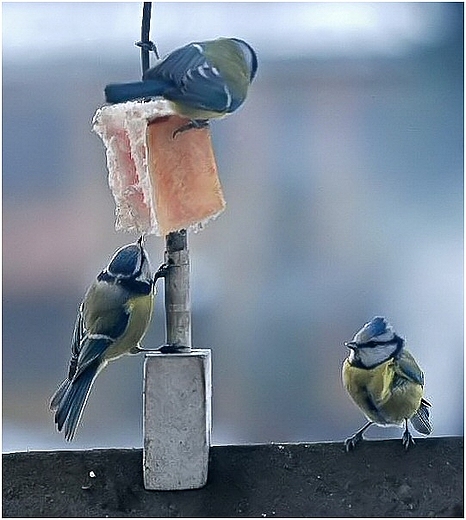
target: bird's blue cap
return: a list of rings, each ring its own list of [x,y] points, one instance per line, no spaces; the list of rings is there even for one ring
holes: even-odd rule
[[[363,326],[355,335],[352,341],[353,343],[360,344],[366,343],[373,340],[382,341],[390,341],[394,336],[394,332],[392,327],[384,317],[376,316]]]
[[[108,266],[107,270],[109,274],[122,278],[128,278],[136,275],[141,269],[143,254],[142,246],[138,243],[136,244],[131,244],[124,247],[117,251]]]

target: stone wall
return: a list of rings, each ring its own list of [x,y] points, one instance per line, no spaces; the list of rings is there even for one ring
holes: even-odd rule
[[[463,516],[463,437],[418,439],[408,452],[404,451],[400,440],[362,442],[353,453],[345,453],[342,443],[215,446],[211,448],[208,481],[203,489],[184,491],[146,491],[142,484],[142,449],[12,453],[3,455],[3,517],[215,517],[366,517],[387,517]]]

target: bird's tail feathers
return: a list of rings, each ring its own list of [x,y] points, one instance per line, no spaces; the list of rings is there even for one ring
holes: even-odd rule
[[[56,411],[60,405],[61,402],[71,383],[71,382],[67,377],[60,385],[52,397],[50,403],[50,408],[52,411]]]
[[[432,426],[429,419],[430,415],[429,408],[431,405],[425,399],[421,399],[421,404],[418,410],[414,416],[410,420],[413,426],[418,432],[423,434],[428,435],[432,432]]]
[[[115,84],[110,84],[105,87],[105,98],[108,103],[120,103],[146,97],[155,97],[163,95],[163,94],[167,87],[167,83],[159,80],[147,80],[138,82]]]
[[[51,406],[52,410],[56,410],[55,417],[55,422],[60,432],[65,426],[65,440],[70,441],[73,439],[91,389],[93,382],[99,371],[100,364],[97,360],[92,363],[73,381],[65,380],[52,398]]]

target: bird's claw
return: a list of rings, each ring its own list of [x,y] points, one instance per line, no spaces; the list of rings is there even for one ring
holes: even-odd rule
[[[165,354],[171,353],[172,354],[177,354],[186,353],[191,351],[191,347],[183,346],[166,344],[158,348],[157,350]]]
[[[363,434],[359,432],[344,441],[344,444],[346,452],[350,452],[350,451],[355,449],[356,445],[363,439]]]
[[[411,433],[406,429],[402,437],[402,443],[406,451],[407,450],[408,450],[411,444],[414,445],[415,443],[414,439]]]
[[[168,273],[169,270],[172,266],[172,262],[167,262],[169,263],[163,263],[158,269],[154,275],[154,283],[160,278],[161,278],[165,277]]]
[[[208,128],[209,126],[209,120],[205,119],[195,119],[197,120],[192,120],[188,123],[184,125],[181,126],[174,131],[172,136],[174,140],[177,136],[177,135],[182,133],[191,129],[199,129]]]

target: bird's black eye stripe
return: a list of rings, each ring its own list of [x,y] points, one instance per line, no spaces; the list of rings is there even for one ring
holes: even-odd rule
[[[374,348],[386,345],[396,343],[396,348],[392,353],[390,357],[392,359],[396,359],[399,355],[403,348],[404,343],[404,339],[396,335],[395,335],[393,339],[388,341],[379,342],[375,341],[368,342],[357,346],[357,349]],[[365,368],[374,368],[372,367],[365,367],[359,360],[355,361],[355,366],[361,366]]]
[[[400,337],[396,335],[391,339],[386,341],[370,341],[365,343],[357,344],[356,343],[356,348],[360,349],[367,348],[374,348],[378,346],[388,345],[389,344],[396,343],[397,345],[397,351],[400,349],[403,344],[404,340]]]
[[[146,282],[140,281],[132,278],[130,279],[120,279],[118,282],[120,285],[127,289],[131,292],[143,295],[147,295],[151,293],[152,289],[152,282]]]
[[[386,345],[392,343],[393,343],[393,338],[392,340],[386,341],[371,341],[359,344],[355,344],[358,349],[370,348],[374,348],[378,346]]]
[[[136,293],[146,295],[150,294],[153,285],[152,282],[138,280],[132,277],[130,278],[118,278],[110,274],[105,270],[100,273],[97,277],[98,281],[103,281],[112,284],[117,283],[129,290]]]
[[[110,283],[115,281],[115,277],[109,274],[107,270],[103,270],[105,271],[100,272],[98,276],[97,275],[97,279],[99,282],[102,281]]]

